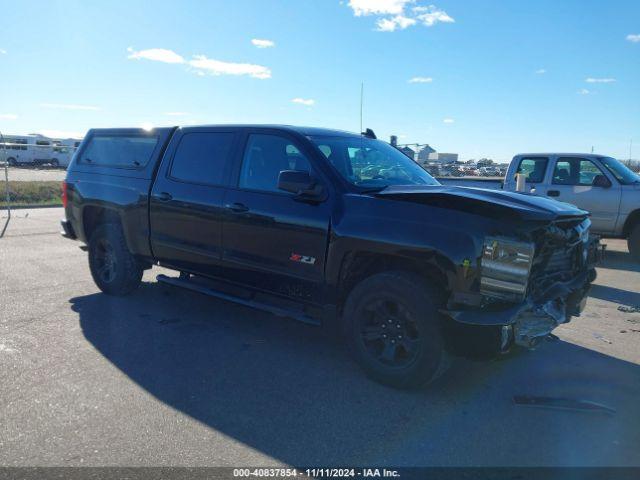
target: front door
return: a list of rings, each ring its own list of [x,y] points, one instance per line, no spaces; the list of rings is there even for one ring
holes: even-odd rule
[[[295,199],[293,194],[277,189],[278,174],[283,170],[306,170],[318,178],[308,159],[294,140],[279,133],[248,133],[236,184],[227,190],[224,201],[226,212],[223,233],[223,261],[229,270],[228,277],[257,289],[308,302],[320,301],[330,220],[330,201],[317,204],[305,203]]]
[[[599,233],[609,233],[614,232],[620,200],[621,191],[618,183],[613,181],[590,159],[578,157],[558,157],[555,163],[551,183],[546,194],[560,201],[572,204],[591,213],[592,231]],[[611,186],[607,188],[593,185],[595,177],[601,175],[610,180]]]
[[[232,130],[198,128],[184,129],[174,143],[176,147],[166,153],[152,189],[150,200],[150,236],[153,255],[162,263],[185,271],[207,275],[215,275],[221,259],[222,208],[227,179],[238,134]]]

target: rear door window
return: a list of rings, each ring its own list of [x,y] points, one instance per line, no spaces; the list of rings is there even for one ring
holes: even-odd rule
[[[224,184],[226,169],[230,162],[235,134],[230,132],[194,132],[185,134],[181,139],[176,151],[170,170],[170,177],[175,180],[191,183],[219,186]]]
[[[521,159],[516,173],[525,175],[527,183],[541,183],[543,182],[548,162],[548,158],[544,157],[535,157],[533,158],[523,158]]]
[[[79,163],[83,164],[116,167],[135,168],[141,168],[147,165],[153,153],[158,141],[158,136],[96,135],[90,139],[88,144],[82,153]]]
[[[602,171],[591,161],[583,158],[564,157],[557,160],[553,174],[553,184],[560,185],[570,185],[589,186],[593,185],[594,178],[599,175],[602,175]]]

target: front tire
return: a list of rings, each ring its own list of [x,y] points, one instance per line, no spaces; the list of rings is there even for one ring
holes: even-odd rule
[[[632,228],[627,240],[628,244],[628,248],[630,253],[635,260],[640,262],[640,222]]]
[[[7,161],[8,165],[14,167],[17,165],[17,162],[15,158],[11,157],[12,158],[8,158]]]
[[[397,388],[416,388],[431,382],[441,374],[446,363],[444,344],[438,324],[438,291],[419,276],[406,272],[386,272],[371,276],[357,285],[350,294],[345,304],[343,317],[346,323],[348,340],[355,359],[369,377],[381,383]]]
[[[143,270],[135,258],[128,249],[121,226],[114,223],[100,225],[92,234],[89,243],[89,264],[92,276],[97,286],[106,294],[121,296],[129,294],[138,287],[141,281]]]

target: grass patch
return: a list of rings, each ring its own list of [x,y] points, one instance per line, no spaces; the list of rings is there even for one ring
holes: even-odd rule
[[[61,182],[57,181],[9,181],[9,190],[11,206],[15,206],[32,205],[36,206],[43,205],[62,205],[61,194]],[[6,186],[5,182],[0,181],[0,207],[6,207]]]

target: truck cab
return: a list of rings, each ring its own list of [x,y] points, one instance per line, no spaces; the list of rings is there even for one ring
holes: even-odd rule
[[[516,191],[516,174],[524,174],[526,178],[526,192],[548,197],[571,204],[590,212],[593,232],[605,237],[628,239],[630,253],[640,260],[640,176],[632,171],[619,161],[611,157],[593,154],[569,153],[541,153],[539,154],[519,154],[514,157],[505,178],[504,190]]]

